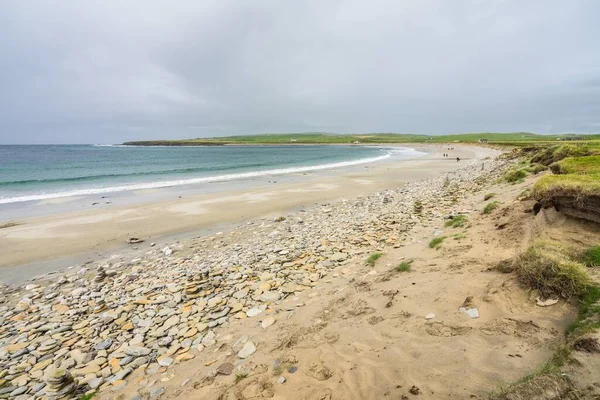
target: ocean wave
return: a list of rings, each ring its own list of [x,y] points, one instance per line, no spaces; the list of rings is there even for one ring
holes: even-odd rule
[[[160,188],[202,183],[218,182],[259,177],[270,175],[276,175],[305,172],[344,167],[381,161],[391,157],[393,151],[389,151],[385,154],[380,156],[349,161],[301,167],[294,167],[251,172],[204,177],[160,182],[141,183],[119,186],[100,188],[80,189],[68,191],[52,193],[36,194],[6,198],[0,198],[0,204],[5,204],[21,202],[44,200],[63,197],[90,195],[101,194],[116,192]]]
[[[44,179],[36,179],[13,181],[0,182],[0,187],[4,186],[25,185],[38,184],[42,183],[75,182],[89,181],[107,178],[139,177],[142,176],[156,176],[181,173],[204,172],[212,170],[208,167],[201,167],[197,168],[184,168],[156,171],[135,172],[120,174],[103,174],[83,176],[78,176],[66,178]],[[236,169],[240,168],[239,164],[229,166],[218,166],[218,170],[225,171],[231,169]],[[253,164],[245,164],[242,167],[247,168],[264,166],[264,164],[257,163]]]

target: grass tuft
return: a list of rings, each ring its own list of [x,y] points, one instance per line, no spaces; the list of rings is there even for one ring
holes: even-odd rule
[[[462,227],[467,222],[468,218],[464,215],[455,215],[457,216],[453,216],[450,220],[446,221],[445,225],[443,226],[447,227],[451,227],[455,228]]]
[[[584,266],[580,263],[571,260],[568,256],[569,252],[564,249],[559,243],[538,241],[515,260],[515,267],[519,281],[528,288],[538,290],[543,298],[556,297],[560,296],[567,299],[585,294],[591,286],[591,281]]]
[[[431,248],[439,249],[440,248],[442,243],[446,237],[445,236],[442,236],[434,238],[430,241],[428,246]]]
[[[411,268],[412,260],[408,261],[404,261],[399,264],[396,268],[396,271],[399,272],[409,272]]]
[[[240,382],[241,380],[245,379],[248,375],[244,373],[237,373],[235,377],[235,382],[236,384]]]
[[[487,201],[494,197],[497,194],[495,193],[489,193],[484,196],[484,201]]]
[[[498,207],[499,203],[498,201],[495,201],[488,203],[485,207],[483,211],[484,214],[489,214],[495,209]]]
[[[376,252],[376,253],[371,254],[366,261],[365,264],[370,266],[374,266],[376,262],[379,258],[383,256],[383,253]]]
[[[594,246],[583,253],[581,260],[587,267],[593,267],[600,266],[600,246]]]
[[[510,183],[517,183],[521,181],[528,175],[527,168],[520,168],[522,169],[518,169],[512,170],[506,173],[504,177],[505,180]]]

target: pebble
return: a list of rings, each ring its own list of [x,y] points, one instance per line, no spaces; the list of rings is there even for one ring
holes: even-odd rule
[[[264,329],[274,324],[276,320],[275,321],[275,317],[271,316],[266,318],[261,322],[261,327]]]
[[[256,347],[252,341],[247,341],[244,345],[242,349],[237,353],[238,357],[244,359],[248,357],[253,354],[256,351]]]

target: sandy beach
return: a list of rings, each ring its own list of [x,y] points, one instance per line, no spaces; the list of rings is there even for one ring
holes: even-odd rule
[[[514,274],[496,268],[504,261],[522,253],[537,238],[579,242],[584,248],[600,241],[598,227],[577,224],[552,210],[532,214],[533,201],[522,196],[536,178],[532,176],[514,185],[499,180],[516,161],[499,157],[496,150],[475,148],[462,150],[469,161],[449,163],[432,152],[424,159],[400,164],[381,164],[342,173],[335,171],[303,182],[217,195],[124,208],[112,207],[87,214],[50,216],[5,229],[4,236],[32,251],[35,242],[59,249],[41,251],[46,258],[92,243],[109,248],[110,257],[97,253],[94,259],[2,290],[0,356],[6,372],[0,378],[0,396],[36,398],[58,391],[78,396],[95,391],[98,399],[361,399],[485,399],[504,384],[519,379],[547,361],[562,342],[561,334],[575,317],[575,308],[568,300],[558,299],[549,306],[540,306],[539,295],[522,287]],[[129,235],[145,238],[137,250],[117,249]],[[34,264],[21,267],[21,282],[30,273],[43,274]],[[490,194],[497,208],[484,213]],[[205,222],[206,230],[181,231]],[[166,231],[151,226],[165,220]]]
[[[455,146],[454,151],[448,151],[448,146],[433,145],[416,147],[428,154],[415,160],[389,161],[303,174],[266,177],[249,185],[220,184],[209,194],[195,195],[193,186],[146,190],[132,193],[123,201],[111,199],[109,206],[101,195],[95,198],[67,197],[40,201],[29,206],[20,212],[26,216],[20,219],[17,212],[0,210],[0,217],[18,224],[0,231],[0,282],[19,283],[34,276],[101,258],[107,258],[116,253],[134,254],[138,250],[146,250],[152,242],[161,244],[169,240],[185,238],[203,233],[231,229],[236,225],[260,217],[274,217],[283,212],[300,208],[307,209],[317,204],[344,199],[349,199],[451,172],[478,158],[486,157],[497,152],[486,148]],[[125,245],[131,236],[145,240],[143,244],[132,246]],[[442,153],[451,153],[451,158],[443,158]],[[455,157],[460,157],[462,162],[457,162]],[[43,217],[30,216],[36,213]]]

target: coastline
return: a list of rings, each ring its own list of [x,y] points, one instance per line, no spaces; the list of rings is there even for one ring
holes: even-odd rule
[[[296,197],[306,189],[302,185],[324,185],[321,179],[353,180],[347,196],[267,213],[199,231],[162,236],[154,246],[144,241],[136,252],[116,250],[113,257],[104,255],[20,286],[1,286],[0,359],[7,367],[0,384],[0,395],[43,397],[45,388],[76,391],[73,397],[94,393],[97,399],[131,398],[276,399],[325,399],[438,398],[487,398],[506,382],[515,381],[546,362],[564,341],[562,333],[578,316],[569,298],[540,302],[539,292],[524,287],[518,276],[501,267],[539,240],[578,237],[584,249],[598,242],[600,231],[595,227],[570,220],[551,209],[533,213],[534,200],[525,195],[537,178],[534,173],[515,183],[506,182],[506,174],[522,164],[508,154],[483,152],[451,172],[433,154],[415,170],[409,183],[397,176],[407,165],[330,172],[292,185]],[[255,192],[251,197],[257,204],[274,205],[280,199]],[[380,183],[383,190],[365,183],[365,173]],[[329,192],[318,186],[312,193],[319,197]]]
[[[129,237],[137,237],[146,241],[134,247],[141,251],[146,250],[151,242],[163,243],[168,239],[186,238],[205,232],[209,232],[216,226],[225,229],[258,217],[273,217],[291,210],[309,207],[316,202],[335,201],[343,198],[348,199],[451,172],[464,166],[479,155],[497,154],[497,151],[481,148],[457,147],[454,153],[464,159],[461,163],[441,157],[442,147],[438,145],[425,146],[421,145],[414,148],[427,151],[427,155],[413,160],[387,161],[296,174],[265,176],[248,183],[238,182],[233,185],[214,183],[213,192],[196,195],[194,185],[174,187],[129,193],[120,201],[119,197],[111,198],[110,205],[90,207],[94,197],[56,199],[38,202],[38,206],[50,213],[40,217],[32,216],[13,219],[20,225],[0,230],[0,251],[4,255],[0,262],[0,282],[18,283],[38,275],[111,255],[116,252],[137,253],[131,246],[124,245]],[[25,209],[31,213],[37,206],[30,206]],[[74,211],[79,207],[86,210]]]
[[[526,238],[523,207],[512,200],[532,181],[512,186],[492,184],[512,163],[482,156],[449,173],[432,170],[438,159],[423,166],[430,174],[405,185],[397,179],[383,182],[393,188],[357,193],[345,199],[319,202],[313,206],[265,214],[223,231],[181,239],[174,238],[117,259],[99,259],[17,288],[0,287],[5,300],[1,357],[16,365],[31,354],[39,357],[27,373],[11,368],[5,377],[10,393],[43,393],[45,377],[52,374],[51,361],[69,371],[65,384],[75,379],[81,395],[87,390],[99,391],[98,399],[127,398],[256,398],[291,399],[322,398],[375,399],[419,393],[424,398],[482,398],[499,382],[516,378],[548,358],[558,331],[564,330],[574,311],[566,302],[550,308],[537,307],[524,291],[509,286],[513,279],[488,267],[520,251],[514,237]],[[492,187],[504,208],[491,218],[481,213],[483,194]],[[474,299],[480,318],[473,319],[458,310],[465,297]],[[446,227],[447,215],[468,215],[467,230]],[[512,211],[517,224],[510,223],[507,231],[497,231],[495,219]],[[447,238],[441,249],[426,245],[436,234]],[[399,259],[411,265],[407,272],[397,272]],[[381,258],[369,266],[364,261],[375,253]],[[52,323],[40,326],[39,313]],[[17,328],[27,334],[13,335]]]

